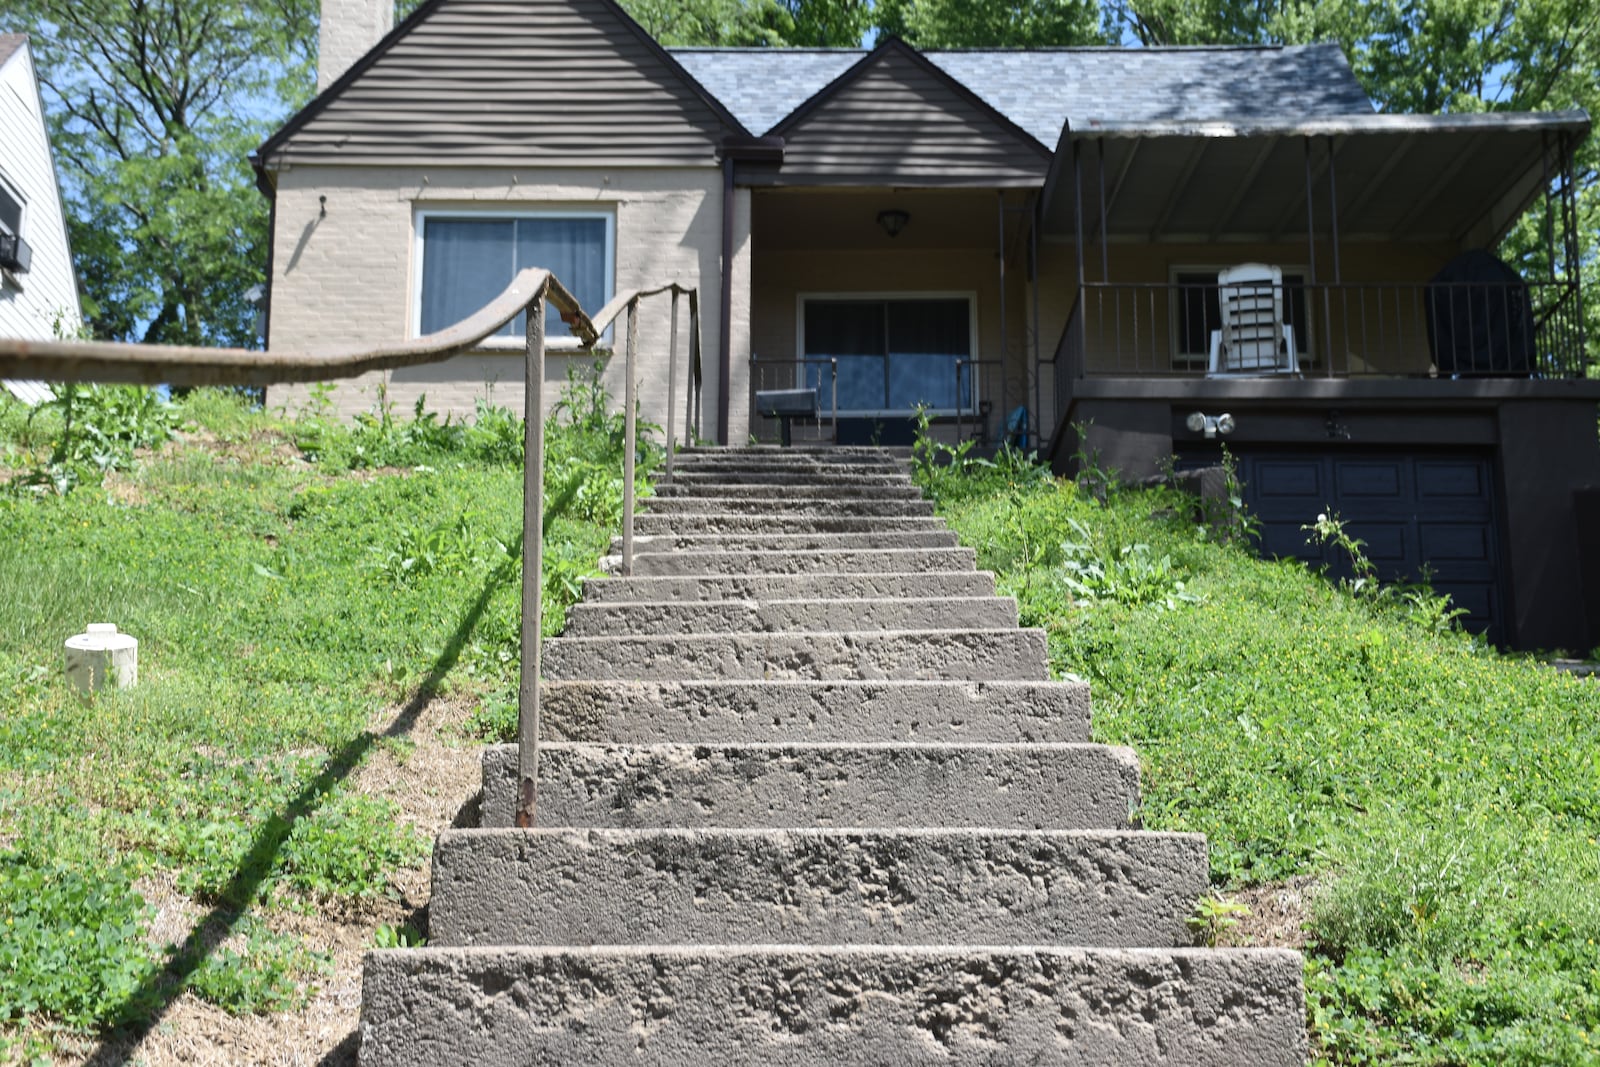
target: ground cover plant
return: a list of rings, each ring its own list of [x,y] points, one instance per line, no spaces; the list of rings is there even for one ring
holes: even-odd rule
[[[917,474],[943,514],[1021,606],[1023,622],[1048,630],[1053,670],[1093,682],[1095,740],[1135,746],[1143,763],[1143,825],[1208,833],[1214,883],[1224,894],[1311,876],[1314,886],[1305,918],[1309,1020],[1316,1056],[1332,1064],[1600,1063],[1600,682],[1567,676],[1531,658],[1503,655],[1451,627],[1449,611],[1423,592],[1340,587],[1292,562],[1259,561],[1243,542],[1249,519],[1226,500],[1198,509],[1195,498],[1168,488],[1123,489],[1089,464],[1076,485],[1011,456],[979,463],[923,444]]]
[[[359,913],[426,858],[430,835],[398,818],[393,800],[352,788],[352,774],[381,748],[404,757],[406,736],[373,726],[383,716],[405,720],[437,693],[471,702],[486,723],[514,708],[519,616],[522,420],[486,401],[465,424],[418,407],[397,415],[380,393],[371,416],[343,425],[323,405],[296,419],[255,411],[238,395],[202,389],[170,404],[146,390],[75,388],[70,400],[31,412],[0,391],[0,678],[0,1063],[33,1059],[81,1036],[144,1023],[183,988],[231,1012],[279,1011],[302,1002],[328,969],[328,954],[284,917]],[[621,513],[621,419],[595,383],[572,381],[547,435],[546,632],[553,632],[608,543]],[[61,665],[63,640],[91,621],[113,621],[140,640],[139,687],[82,701],[68,688]],[[171,944],[152,939],[155,891],[165,889],[205,920]],[[417,931],[389,925],[376,938],[415,943]],[[658,450],[646,447],[642,472],[651,468]]]

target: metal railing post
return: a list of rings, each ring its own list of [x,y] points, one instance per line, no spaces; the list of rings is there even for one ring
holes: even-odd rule
[[[685,447],[691,447],[694,442],[693,438],[698,435],[699,425],[696,415],[698,396],[698,388],[697,371],[700,366],[701,346],[698,287],[689,292],[690,348],[690,385],[686,389],[686,404]]]
[[[831,415],[833,443],[837,445],[839,439],[838,416],[838,359],[834,357],[829,359],[831,379]]]
[[[637,407],[636,356],[638,327],[638,297],[628,303],[628,316],[625,363],[625,418],[623,508],[623,552],[622,573],[624,577],[632,575],[634,555],[635,467],[636,463]]]
[[[542,616],[542,498],[544,455],[542,395],[545,348],[545,299],[543,289],[527,306],[525,340],[525,439],[521,645],[518,714],[518,783],[516,825],[522,828],[535,827],[540,725],[540,636]]]
[[[670,482],[673,476],[676,446],[675,431],[676,377],[677,369],[679,304],[679,290],[675,285],[671,294],[669,353],[666,442],[666,478]]]

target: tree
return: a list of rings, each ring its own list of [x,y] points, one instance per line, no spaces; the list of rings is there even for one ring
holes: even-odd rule
[[[1107,38],[1097,0],[875,0],[873,21],[880,32],[897,35],[918,48],[1002,47],[1038,47],[1106,44]]]
[[[866,0],[622,0],[624,8],[662,44],[685,46],[800,46],[815,47],[859,45],[871,19]]]
[[[314,81],[316,0],[18,0],[14,15],[35,45],[88,323],[97,337],[161,343],[251,345],[255,342],[254,316],[245,294],[265,276],[268,204],[255,188],[246,156],[293,108],[309,97]]]

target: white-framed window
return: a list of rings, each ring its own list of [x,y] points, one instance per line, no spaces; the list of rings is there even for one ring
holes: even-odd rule
[[[531,267],[548,268],[573,294],[586,311],[597,312],[613,295],[615,264],[615,214],[610,211],[545,207],[520,209],[439,206],[415,210],[416,251],[412,327],[415,337],[442,330],[471,315],[503,290],[519,270]],[[577,342],[553,306],[546,309],[546,339],[552,347],[576,346]],[[524,320],[521,315],[485,342],[485,347],[517,346],[524,334]]]
[[[22,284],[18,274],[28,271],[31,255],[24,234],[27,211],[26,198],[0,174],[0,283],[9,288],[20,288]]]
[[[800,380],[820,388],[824,405],[831,403],[829,366],[816,360],[838,359],[838,410],[845,415],[907,415],[921,405],[938,414],[973,409],[977,403],[974,368],[966,364],[978,352],[976,295],[971,292],[890,292],[882,293],[802,293],[797,298],[797,350],[802,356]]]
[[[0,232],[16,236],[24,236],[24,223],[26,211],[26,202],[22,195],[0,174]]]
[[[1211,332],[1221,328],[1218,276],[1220,272],[1238,264],[1173,265],[1169,272],[1173,365],[1175,369],[1202,370],[1208,366]],[[1305,286],[1308,272],[1304,266],[1284,265],[1283,270],[1283,300],[1285,324],[1293,328],[1298,356],[1301,362],[1313,362],[1313,334],[1310,315],[1311,309]]]

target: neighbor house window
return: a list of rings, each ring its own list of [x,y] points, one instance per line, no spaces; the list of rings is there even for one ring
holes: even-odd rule
[[[838,359],[838,409],[846,413],[910,412],[920,406],[941,410],[970,409],[973,403],[971,367],[964,365],[974,354],[974,312],[970,295],[875,297],[815,296],[802,298],[800,350],[807,360]],[[829,368],[819,361],[802,364],[807,383],[821,387],[825,406],[831,402]]]
[[[1222,328],[1217,274],[1227,266],[1211,267],[1179,267],[1172,271],[1173,291],[1174,367],[1188,369],[1201,369],[1208,365],[1211,333]],[[1310,360],[1311,344],[1304,271],[1285,267],[1283,273],[1284,288],[1283,299],[1285,324],[1294,328],[1297,354],[1302,361]]]
[[[419,275],[416,329],[419,336],[435,332],[467,318],[500,293],[520,270],[531,267],[547,268],[575,296],[585,311],[596,314],[611,296],[614,265],[614,217],[608,213],[548,211],[511,214],[478,212],[423,211],[418,213]],[[554,307],[546,305],[546,338],[555,341],[573,336]],[[522,338],[526,326],[522,315],[495,334],[496,338]]]
[[[25,215],[25,201],[17,191],[0,177],[0,271],[4,271],[3,280],[7,287],[19,285],[12,272],[26,272],[29,268],[31,254],[23,235],[23,227]]]
[[[24,209],[24,200],[4,180],[0,178],[0,232],[21,237]]]

